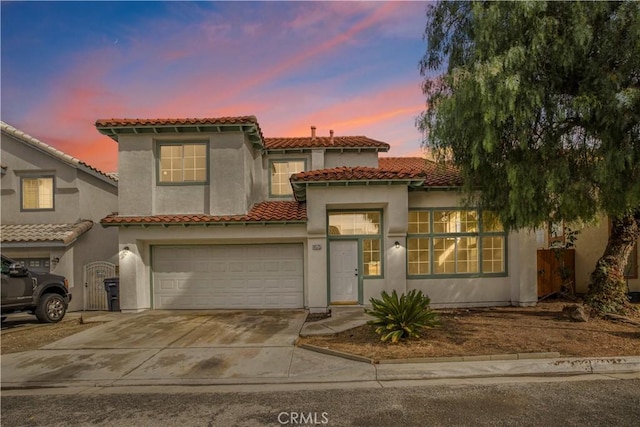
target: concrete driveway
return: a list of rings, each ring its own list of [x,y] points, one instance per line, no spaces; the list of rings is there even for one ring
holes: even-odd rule
[[[293,346],[308,314],[303,310],[213,310],[209,311],[150,311],[133,315],[122,315],[121,319],[100,325],[46,346],[39,350],[2,356],[2,387],[90,385],[217,384],[306,381],[310,375],[327,375],[338,378],[346,372],[369,378],[373,372],[371,366],[307,351]]]

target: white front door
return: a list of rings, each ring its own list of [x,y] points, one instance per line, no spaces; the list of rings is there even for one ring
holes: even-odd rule
[[[359,281],[358,260],[358,241],[330,241],[330,302],[333,304],[358,304],[358,285]]]

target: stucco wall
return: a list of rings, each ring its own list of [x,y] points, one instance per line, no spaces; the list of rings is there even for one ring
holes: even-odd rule
[[[507,241],[507,276],[500,277],[443,278],[413,279],[407,279],[408,289],[418,289],[429,295],[434,307],[463,306],[530,305],[537,303],[536,248],[535,234],[525,231],[515,233],[509,233]],[[409,192],[409,208],[454,207],[460,205],[461,195],[455,191],[430,191],[428,192]]]
[[[609,233],[609,218],[602,216],[596,224],[589,224],[579,228],[580,232],[575,243],[575,261],[576,293],[587,293],[590,277],[594,269],[597,262],[604,252],[608,241]],[[627,280],[630,292],[640,292],[640,278],[631,278]],[[638,243],[640,247],[640,239]],[[637,257],[639,252],[636,252]]]
[[[202,214],[219,215],[232,215],[245,214],[254,202],[260,198],[263,176],[257,169],[259,159],[242,132],[234,132],[215,134],[186,134],[164,135],[153,138],[147,135],[131,136],[121,136],[119,142],[119,177],[120,181],[119,210],[120,215]],[[166,185],[157,183],[157,145],[162,142],[190,142],[208,142],[208,181],[203,184]]]
[[[79,196],[77,180],[77,170],[73,167],[38,150],[16,140],[10,136],[2,133],[2,165],[8,167],[6,173],[1,179],[2,190],[1,197],[1,211],[3,224],[68,223],[72,223],[80,219],[79,206]],[[21,211],[21,177],[35,175],[54,175],[54,210],[38,211]]]
[[[324,158],[324,168],[333,168],[343,166],[351,167],[360,166],[378,168],[378,153],[374,152],[336,152],[330,151],[325,153]]]
[[[167,228],[159,227],[133,227],[120,229],[119,237],[120,293],[120,306],[123,311],[137,311],[151,308],[151,246],[159,245],[224,244],[294,243],[301,243],[306,246],[306,233],[304,224],[283,226],[243,225],[215,226],[206,227],[202,226],[191,226],[187,227],[173,226]],[[307,305],[309,271],[305,267],[305,286],[304,291],[305,305]],[[123,250],[126,246],[130,250]]]

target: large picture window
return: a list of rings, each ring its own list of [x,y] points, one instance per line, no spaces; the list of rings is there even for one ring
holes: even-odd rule
[[[352,211],[350,212],[330,212],[328,216],[328,233],[330,238],[354,238],[358,240],[360,251],[359,257],[362,262],[363,277],[379,277],[383,275],[382,264],[381,211]]]
[[[207,147],[206,143],[191,143],[175,144],[161,144],[159,147],[159,183],[204,183],[207,179]]]
[[[54,210],[54,177],[22,177],[22,210]]]
[[[408,218],[407,249],[407,270],[409,276],[468,275],[501,275],[506,273],[506,249],[505,245],[506,235],[500,222],[492,212],[486,211],[454,209],[431,209],[427,210],[410,210]]]
[[[284,197],[293,195],[292,188],[289,180],[292,174],[296,174],[305,170],[305,160],[274,160],[270,162],[270,195],[274,197]]]

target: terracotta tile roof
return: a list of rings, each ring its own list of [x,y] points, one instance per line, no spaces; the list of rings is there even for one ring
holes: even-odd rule
[[[239,223],[254,222],[258,223],[279,222],[307,222],[306,204],[293,201],[267,201],[258,203],[245,215],[214,216],[201,214],[154,215],[152,216],[120,216],[116,214],[112,214],[102,219],[101,223],[105,226],[111,225],[140,224],[192,224],[223,223]]]
[[[336,167],[338,168],[325,169],[301,172],[291,176],[291,182],[333,181],[381,180],[395,180],[420,179],[424,177],[424,172],[419,170],[411,170],[407,169],[397,170],[386,169],[366,167]]]
[[[387,143],[371,139],[364,136],[347,136],[323,137],[319,136],[313,137],[287,137],[265,138],[265,150],[308,148],[376,148],[382,151],[388,151],[391,146]]]
[[[83,220],[73,224],[21,224],[17,225],[5,224],[0,225],[0,240],[3,244],[12,243],[30,243],[41,242],[60,243],[67,245],[73,242],[80,236],[92,228],[94,222],[87,220]]]
[[[384,169],[410,171],[420,171],[424,172],[425,180],[424,187],[461,186],[462,180],[457,169],[453,166],[440,164],[433,161],[418,157],[381,157],[379,160],[379,168]]]
[[[245,132],[248,136],[250,141],[258,148],[263,148],[264,138],[256,117],[252,116],[226,116],[228,117],[206,118],[156,118],[152,119],[132,118],[122,118],[100,119],[95,122],[95,126],[100,133],[104,134],[117,141],[121,135],[146,133],[151,134],[161,133],[208,132],[215,132],[238,131]]]
[[[113,185],[117,185],[117,178],[98,169],[84,162],[49,145],[4,122],[0,121],[0,129],[7,134],[22,142],[38,149],[53,157],[58,159],[74,167],[82,170],[100,178],[105,181]]]
[[[229,117],[205,118],[157,118],[153,119],[131,118],[121,118],[99,119],[95,122],[96,127],[124,127],[147,126],[186,126],[190,125],[194,126],[203,125],[228,124],[244,124],[249,123],[258,124],[256,116],[235,116],[237,117],[227,116]]]

